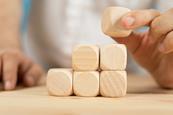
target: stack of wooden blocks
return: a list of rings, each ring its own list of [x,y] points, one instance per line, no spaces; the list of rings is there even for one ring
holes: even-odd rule
[[[106,97],[120,97],[125,95],[126,94],[127,84],[127,75],[125,70],[127,62],[127,53],[126,48],[124,45],[120,44],[111,44],[109,45],[105,45],[100,48],[95,45],[79,45],[74,48],[72,55],[72,68],[74,69],[50,69],[47,76],[47,85],[48,91],[50,95],[61,96],[69,96],[73,94],[77,96],[95,97],[96,96],[100,95]]]
[[[127,88],[127,74],[125,70],[127,62],[127,51],[125,46],[121,44],[109,44],[111,45],[106,45],[99,47],[95,45],[79,45],[74,48],[72,55],[72,69],[50,69],[47,76],[47,85],[48,91],[50,95],[61,96],[69,96],[73,94],[77,96],[84,96],[88,97],[88,96],[92,97],[100,95],[106,97],[120,97],[125,96]],[[123,16],[130,11],[129,9],[120,7],[109,7],[103,12],[102,25],[102,31],[107,35],[113,37],[125,37],[131,34],[132,30],[126,30],[121,27],[120,21]]]

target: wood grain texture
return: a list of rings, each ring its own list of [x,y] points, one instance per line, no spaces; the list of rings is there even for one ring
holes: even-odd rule
[[[127,76],[126,71],[102,71],[100,75],[100,93],[102,96],[109,97],[121,97],[126,95],[127,87]]]
[[[73,93],[72,86],[72,70],[70,69],[50,69],[48,72],[47,76],[47,80],[46,82],[48,91],[50,95],[59,96],[68,96],[72,94]]]
[[[0,91],[0,113],[4,115],[83,115],[81,114],[90,115],[146,115],[173,115],[173,90],[169,90],[161,89],[154,81],[151,77],[145,76],[132,75],[128,75],[128,92],[126,96],[121,98],[116,98],[94,97],[78,97],[74,96],[64,97],[56,97],[48,95],[45,85],[41,86],[15,90],[16,91]]]
[[[121,44],[107,44],[109,45],[105,45],[101,47],[100,52],[100,68],[103,70],[117,70],[117,71],[121,70],[125,70],[127,63],[127,50],[125,45]]]
[[[88,96],[86,97],[90,96],[88,97],[97,96],[99,93],[99,72],[95,71],[87,71],[83,72],[74,72],[73,83],[74,94],[76,94],[78,96]]]
[[[125,37],[129,36],[132,31],[133,30],[127,30],[123,28],[120,24],[120,20],[122,16],[123,16],[127,13],[131,11],[127,8],[119,7],[109,7],[105,9],[103,13],[102,20],[102,29],[103,33],[104,33],[109,36],[114,37]]]
[[[83,70],[97,70],[99,65],[99,48],[97,46],[93,45],[77,45],[74,49],[72,55],[72,66],[74,70],[82,71]]]

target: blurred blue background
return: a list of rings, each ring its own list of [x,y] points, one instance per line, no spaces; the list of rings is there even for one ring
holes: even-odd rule
[[[24,32],[25,32],[27,28],[28,20],[29,13],[31,6],[31,2],[33,1],[29,0],[23,0],[22,2],[23,14],[22,18],[21,31]]]

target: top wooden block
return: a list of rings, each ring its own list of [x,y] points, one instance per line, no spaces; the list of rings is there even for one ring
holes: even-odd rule
[[[127,8],[119,7],[109,7],[105,9],[103,13],[102,20],[102,29],[103,33],[109,36],[114,37],[125,37],[129,36],[132,31],[133,30],[127,30],[121,27],[120,23],[119,25],[119,20],[120,20],[122,16],[131,11]]]
[[[93,70],[97,70],[99,66],[99,48],[97,46],[93,45],[79,45],[75,47],[72,54],[72,64],[73,70],[82,71],[89,70],[89,71]]]
[[[103,70],[111,70],[120,71],[125,70],[127,63],[127,50],[125,45],[121,44],[107,44],[109,45],[105,45],[101,47],[100,52],[100,68]]]

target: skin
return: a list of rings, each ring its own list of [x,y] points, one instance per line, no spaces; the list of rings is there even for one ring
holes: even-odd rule
[[[21,0],[0,0],[0,80],[3,82],[5,91],[6,90],[11,90],[15,89],[17,82],[21,82],[23,85],[28,86],[32,86],[36,85],[41,77],[44,73],[42,68],[37,64],[31,61],[28,57],[24,55],[20,46],[20,31],[21,11]]]
[[[149,71],[154,78],[161,87],[166,88],[173,88],[173,36],[173,9],[171,9],[162,14],[155,10],[143,10],[133,11],[123,16],[120,22],[123,27],[127,29],[135,29],[144,26],[148,26],[149,30],[143,33],[138,33],[134,32],[129,36],[125,38],[112,38],[114,39],[120,43],[128,45],[127,46],[127,47],[134,57],[139,64]]]

